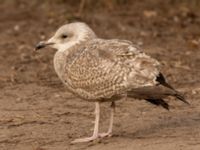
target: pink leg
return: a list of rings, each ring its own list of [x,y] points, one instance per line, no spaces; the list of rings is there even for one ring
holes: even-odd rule
[[[71,142],[74,143],[87,142],[92,141],[98,138],[99,134],[98,135],[99,130],[99,126],[100,114],[100,106],[99,102],[96,102],[95,105],[95,122],[93,134],[91,137],[83,138],[79,139],[75,139],[75,140]]]
[[[112,136],[112,131],[114,119],[115,107],[115,102],[112,102],[111,105],[111,113],[109,127],[107,132],[105,133],[100,133],[99,136],[100,137]]]

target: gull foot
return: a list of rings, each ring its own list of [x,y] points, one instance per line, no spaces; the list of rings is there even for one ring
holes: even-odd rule
[[[98,139],[98,136],[94,136],[85,138],[76,139],[70,143],[73,143],[71,144],[77,143],[90,142],[96,139]]]
[[[80,143],[89,142],[93,141],[99,138],[107,137],[111,137],[112,135],[112,133],[108,132],[104,133],[99,133],[98,136],[93,136],[85,138],[76,139],[71,142],[72,144],[76,143]]]
[[[112,133],[111,132],[107,132],[105,133],[100,133],[97,135],[101,138],[106,137],[111,137],[112,135]]]

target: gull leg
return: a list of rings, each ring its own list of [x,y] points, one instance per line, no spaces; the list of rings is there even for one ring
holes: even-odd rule
[[[107,132],[105,133],[101,133],[100,132],[99,137],[103,137],[110,136],[108,137],[112,136],[112,131],[114,119],[115,107],[115,102],[112,102],[111,105],[111,113],[109,127]]]
[[[93,134],[91,137],[83,138],[79,139],[75,139],[75,140],[71,142],[73,143],[88,142],[92,141],[98,138],[99,134],[98,135],[99,130],[99,126],[100,114],[100,106],[99,102],[96,102],[95,105],[95,122]]]

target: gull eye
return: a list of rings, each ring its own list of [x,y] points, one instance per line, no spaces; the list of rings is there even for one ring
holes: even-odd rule
[[[68,36],[64,34],[60,37],[63,39],[67,38]]]

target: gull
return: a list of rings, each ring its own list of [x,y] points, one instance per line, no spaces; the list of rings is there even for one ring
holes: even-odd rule
[[[129,41],[116,39],[106,39],[98,38],[94,32],[86,23],[80,22],[74,22],[76,23],[71,23],[61,26],[49,40],[40,42],[36,46],[35,50],[38,50],[48,46],[57,50],[57,51],[54,57],[54,67],[57,74],[66,87],[68,91],[76,95],[80,98],[89,102],[95,102],[95,118],[93,135],[90,137],[73,140],[72,143],[87,142],[100,138],[111,136],[113,127],[115,107],[115,101],[128,97],[131,99],[143,99],[157,106],[161,106],[166,109],[169,109],[169,104],[162,99],[171,96],[176,97],[177,99],[189,104],[185,99],[183,95],[168,84],[160,70],[161,66],[158,61],[144,53],[141,48]],[[99,133],[100,105],[103,102],[111,102],[111,114],[108,131],[104,133]]]

